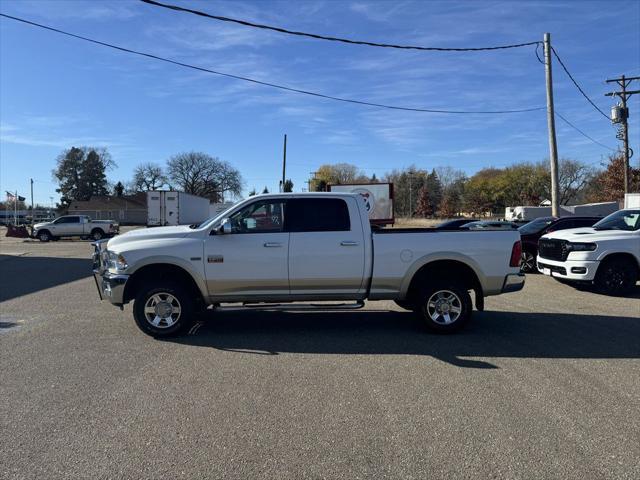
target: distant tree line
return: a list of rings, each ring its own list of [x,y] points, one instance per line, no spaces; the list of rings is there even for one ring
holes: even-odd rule
[[[538,205],[544,200],[551,199],[548,162],[529,163],[524,161],[504,168],[487,167],[468,177],[463,171],[450,167],[440,167],[427,170],[412,166],[400,170],[395,169],[385,174],[380,181],[394,183],[394,207],[396,215],[402,217],[453,217],[462,213],[478,215],[503,215],[506,206],[527,205]],[[623,181],[624,171],[622,156],[618,153],[609,157],[600,169],[575,159],[561,159],[559,163],[559,201],[563,205],[592,202],[617,201],[624,197]],[[309,181],[310,191],[326,191],[329,184],[368,183],[379,181],[376,176],[369,177],[354,165],[341,163],[321,165]],[[629,173],[632,185],[640,185],[640,168],[630,168]]]

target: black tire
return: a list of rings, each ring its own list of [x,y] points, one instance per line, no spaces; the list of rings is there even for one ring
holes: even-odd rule
[[[145,287],[136,295],[133,308],[134,318],[138,327],[145,333],[156,338],[166,338],[176,336],[187,330],[193,325],[195,309],[195,299],[190,291],[177,284],[168,282]],[[171,304],[174,311],[176,304],[169,297],[175,299],[180,309],[178,316],[173,312],[169,315],[167,304]],[[161,302],[156,301],[155,305],[164,302],[155,309],[155,313],[145,311],[146,307],[153,308],[154,298],[159,298]],[[165,316],[158,321],[159,311]]]
[[[629,261],[619,258],[615,259],[606,260],[600,264],[597,271],[595,281],[595,285],[598,291],[607,295],[617,296],[629,293],[634,287],[638,278],[638,268]]]
[[[536,261],[536,257],[533,252],[526,250],[522,251],[520,268],[521,272],[526,273],[536,273],[537,271]]]
[[[418,295],[415,312],[424,323],[429,330],[438,333],[452,333],[460,330],[470,321],[472,312],[472,301],[467,289],[454,280],[448,280],[444,279],[441,283],[428,285],[423,288]]]
[[[416,308],[414,303],[408,300],[394,300],[394,303],[401,308],[405,310],[411,311],[415,311],[415,307]]]
[[[104,238],[104,232],[101,230],[97,228],[91,231],[91,238],[95,241],[102,240],[100,239]]]
[[[38,232],[37,237],[41,242],[48,242],[53,239],[53,238],[48,230],[42,230]]]

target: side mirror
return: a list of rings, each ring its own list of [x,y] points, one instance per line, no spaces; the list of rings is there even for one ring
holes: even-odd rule
[[[219,234],[231,234],[232,232],[232,226],[230,221],[228,218],[224,218],[222,221],[218,231]]]

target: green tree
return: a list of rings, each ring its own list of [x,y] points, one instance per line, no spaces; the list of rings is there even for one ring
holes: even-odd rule
[[[335,164],[324,164],[319,167],[310,181],[310,191],[326,191],[328,184],[342,184],[361,183],[364,181],[368,181],[368,177],[356,166],[348,163],[339,163]]]
[[[268,188],[265,186],[262,192],[262,194],[268,194],[269,192]]]
[[[255,196],[257,193],[255,187],[247,194],[250,196]]]
[[[59,208],[67,208],[72,200],[89,200],[92,195],[108,195],[108,185],[106,175],[106,171],[116,165],[106,149],[93,147],[73,147],[62,152],[56,160],[57,165],[53,172],[53,176],[58,182],[59,186],[56,190],[61,196]]]
[[[114,194],[118,197],[122,197],[124,192],[125,188],[122,182],[120,181],[118,181],[114,187]]]
[[[423,170],[419,170],[413,165],[403,170],[394,170],[385,174],[384,178],[386,182],[391,182],[394,186],[394,209],[396,214],[401,217],[411,216],[416,210],[418,199],[418,192],[427,182],[428,173]]]
[[[294,185],[292,181],[293,180],[288,179],[284,181],[283,192],[293,192]]]

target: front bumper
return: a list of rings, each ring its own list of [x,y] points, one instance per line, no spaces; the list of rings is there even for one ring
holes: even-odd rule
[[[518,291],[522,290],[524,288],[525,280],[525,274],[521,273],[514,274],[508,274],[505,278],[502,289],[502,293],[506,293]]]
[[[105,259],[106,251],[106,240],[102,240],[91,244],[94,246],[94,252],[92,257],[93,261],[93,274],[97,289],[101,300],[108,299],[113,305],[122,306],[124,302],[124,294],[125,286],[129,276],[125,274],[116,274],[109,272]]]
[[[563,262],[544,258],[537,256],[537,267],[539,272],[546,275],[572,281],[581,281],[592,282],[595,278],[598,267],[600,262],[596,261],[582,260],[567,260]]]

